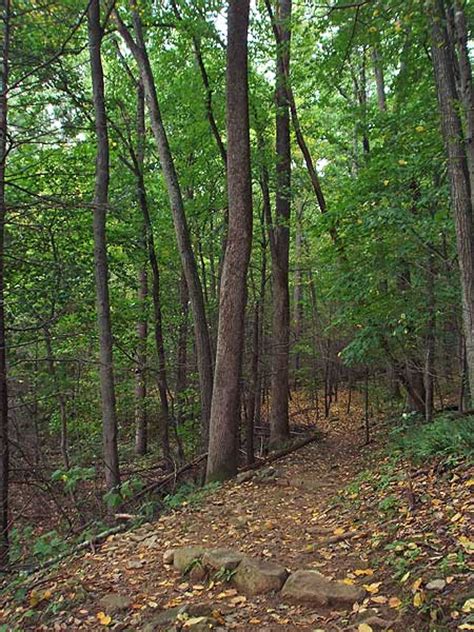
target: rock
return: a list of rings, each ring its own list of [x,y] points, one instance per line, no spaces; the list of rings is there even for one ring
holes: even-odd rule
[[[163,563],[166,565],[172,565],[174,560],[175,549],[168,549],[164,552],[163,557]]]
[[[103,596],[99,601],[100,609],[104,611],[107,615],[111,615],[124,610],[128,609],[132,604],[132,600],[127,596],[116,593],[110,593]]]
[[[285,568],[273,562],[258,559],[244,558],[237,568],[237,570],[233,578],[233,582],[238,590],[247,594],[253,595],[275,591],[279,591],[283,585],[288,575],[288,573]]]
[[[242,553],[229,549],[215,549],[207,551],[202,558],[202,563],[204,567],[217,571],[221,569],[232,570],[236,569],[242,560],[244,556]]]
[[[187,546],[179,548],[174,549],[173,562],[174,567],[182,573],[186,573],[190,571],[195,562],[200,562],[206,550],[202,547],[194,546]]]
[[[142,632],[153,632],[156,630],[165,629],[174,623],[179,615],[184,614],[186,611],[187,605],[179,606],[167,609],[154,615],[145,625],[142,629]]]
[[[154,615],[149,621],[141,630],[141,632],[154,632],[158,630],[169,630],[179,619],[180,623],[179,626],[181,630],[181,622],[184,622],[183,629],[191,629],[195,632],[200,632],[204,630],[214,629],[218,622],[211,616],[213,609],[211,604],[199,603],[197,604],[186,604],[164,610]],[[170,629],[175,630],[174,626]]]
[[[237,484],[241,484],[245,482],[250,481],[254,476],[256,471],[250,470],[239,473],[236,477],[235,480]]]
[[[426,584],[426,589],[430,591],[439,591],[444,589],[446,585],[446,581],[442,579],[436,579],[432,580]]]
[[[127,564],[127,568],[130,569],[138,569],[144,566],[146,562],[144,561],[146,560],[130,560]]]
[[[305,570],[299,570],[289,576],[282,590],[282,596],[288,599],[298,602],[319,604],[320,605],[333,605],[352,606],[354,602],[364,599],[365,594],[364,590],[358,587],[329,579],[317,571]]]
[[[257,477],[261,480],[269,480],[269,479],[273,480],[282,476],[283,472],[280,468],[276,468],[273,466],[269,466],[264,468],[258,472]]]
[[[191,630],[194,632],[206,632],[209,630],[215,629],[218,624],[216,620],[211,617],[193,617],[185,621],[182,627],[183,630]]]

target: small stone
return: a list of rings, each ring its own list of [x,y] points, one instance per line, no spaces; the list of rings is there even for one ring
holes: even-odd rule
[[[305,570],[299,570],[289,576],[282,590],[282,596],[291,600],[304,603],[314,603],[320,605],[333,605],[352,606],[354,602],[358,601],[363,599],[365,595],[364,591],[356,586],[347,584],[329,579],[317,571]]]
[[[132,600],[128,596],[122,595],[115,593],[110,593],[103,596],[99,601],[100,609],[104,611],[107,615],[111,615],[121,611],[129,608],[132,604]]]
[[[237,484],[241,484],[245,482],[249,481],[254,477],[255,473],[254,471],[250,470],[239,473],[236,477],[235,480]]]
[[[432,580],[426,584],[426,589],[430,591],[439,591],[444,589],[446,585],[446,581],[442,579],[436,579]]]
[[[233,578],[233,582],[239,591],[253,595],[275,591],[279,591],[283,585],[288,575],[288,573],[285,568],[273,562],[258,559],[244,558],[237,568],[237,570]]]
[[[164,610],[154,615],[145,625],[142,629],[142,632],[156,632],[154,631],[161,628],[164,626],[168,626],[173,624],[176,620],[178,616],[185,613],[187,606],[183,605]]]
[[[164,552],[163,557],[163,563],[166,565],[172,565],[174,560],[175,549],[168,549]]]
[[[145,565],[145,560],[130,560],[127,564],[127,568],[130,569],[138,569]]]
[[[189,546],[185,547],[177,548],[174,551],[173,560],[173,564],[176,569],[182,573],[189,572],[194,565],[193,563],[198,563],[201,561],[202,557],[206,551],[203,547],[193,546]]]
[[[244,556],[242,553],[229,549],[215,549],[207,551],[202,558],[202,563],[204,567],[217,571],[221,569],[230,570],[235,570],[242,560]]]

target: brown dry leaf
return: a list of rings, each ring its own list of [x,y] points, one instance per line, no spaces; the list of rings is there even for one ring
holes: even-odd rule
[[[397,608],[401,606],[402,602],[398,597],[393,597],[389,598],[388,604],[390,608]]]

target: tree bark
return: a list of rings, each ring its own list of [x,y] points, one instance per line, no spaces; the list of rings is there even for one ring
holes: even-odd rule
[[[294,283],[293,306],[293,310],[294,344],[296,348],[294,351],[294,383],[295,389],[299,384],[300,380],[301,360],[301,353],[299,347],[301,341],[303,326],[303,276],[301,268],[302,262],[303,238],[302,222],[303,210],[303,203],[300,199],[297,203],[296,216],[296,228],[295,251],[295,266],[296,264]]]
[[[453,212],[455,222],[458,258],[460,269],[462,301],[463,326],[466,344],[466,357],[470,392],[474,394],[474,232],[469,174],[462,127],[458,105],[459,100],[455,84],[453,56],[445,25],[446,21],[442,0],[432,0],[432,58],[436,82],[441,120],[441,125],[447,154]]]
[[[224,480],[236,475],[238,463],[238,439],[241,393],[240,379],[244,337],[244,319],[246,299],[246,279],[252,240],[252,204],[248,96],[247,37],[249,18],[249,0],[230,0],[228,14],[227,77],[227,183],[228,193],[229,221],[228,237],[221,281],[215,375],[212,401],[206,481]]]
[[[385,84],[383,67],[378,47],[374,46],[372,53],[372,57],[375,80],[376,84],[377,98],[378,108],[380,112],[385,112],[387,108],[386,105]]]
[[[201,398],[202,438],[203,446],[207,445],[213,381],[211,349],[202,289],[195,256],[192,247],[181,190],[162,117],[152,70],[144,41],[139,13],[134,9],[134,17],[136,42],[116,11],[113,12],[120,33],[137,62],[145,89],[152,130],[154,136],[171,207],[179,251],[189,293],[193,314]],[[132,7],[136,9],[133,1]]]
[[[272,265],[273,300],[272,333],[272,366],[270,432],[270,447],[276,447],[287,441],[290,437],[289,430],[288,404],[289,400],[289,340],[290,318],[288,270],[289,266],[289,231],[291,204],[291,158],[290,135],[290,115],[288,99],[287,80],[289,76],[291,0],[278,0],[275,24],[279,34],[277,45],[276,94],[276,191],[275,220],[271,229],[273,236]]]
[[[464,141],[469,173],[471,193],[471,205],[474,210],[474,94],[471,65],[468,48],[469,36],[466,18],[463,8],[459,0],[455,0],[454,5],[454,18],[456,42],[455,43],[458,59],[460,96],[463,106],[465,122],[465,137]]]
[[[108,270],[106,236],[106,217],[108,201],[109,173],[109,151],[104,92],[104,80],[101,56],[101,48],[103,32],[100,22],[100,0],[91,0],[88,10],[88,23],[89,47],[97,144],[93,223],[94,250],[97,314],[99,337],[100,380],[103,426],[103,439],[106,487],[109,491],[120,486],[119,459],[118,461],[116,408],[113,365],[112,338],[108,279]]]
[[[2,51],[0,85],[0,569],[8,564],[9,552],[9,457],[9,438],[6,347],[5,324],[4,289],[5,226],[6,216],[5,181],[7,145],[7,123],[9,60],[10,32],[10,0],[2,0],[1,4],[2,34]]]
[[[148,282],[146,265],[143,261],[138,274],[138,295],[139,315],[136,327],[137,339],[137,349],[136,358],[137,362],[135,380],[135,452],[139,455],[145,455],[147,451],[147,410],[146,403],[147,387],[146,372],[147,350],[147,337],[148,329],[147,308]],[[147,241],[145,235],[143,241]]]
[[[160,400],[160,409],[159,426],[160,448],[165,459],[170,459],[169,430],[170,421],[169,408],[165,350],[163,333],[160,284],[160,274],[153,233],[153,227],[149,210],[144,177],[145,121],[144,92],[142,83],[138,83],[137,113],[137,140],[138,138],[136,161],[137,195],[139,204],[143,217],[145,232],[145,237],[152,276],[151,290],[153,310],[154,337],[158,363],[157,383]]]

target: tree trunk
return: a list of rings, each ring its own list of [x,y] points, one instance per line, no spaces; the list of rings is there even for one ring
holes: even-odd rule
[[[429,256],[427,275],[427,293],[428,315],[426,339],[425,374],[424,380],[425,384],[425,419],[428,423],[432,421],[434,400],[434,367],[436,336],[435,332],[436,318],[435,272],[434,254],[430,251]]]
[[[10,0],[2,0],[1,6],[3,38],[0,82],[0,569],[8,564],[9,550],[9,523],[8,514],[9,486],[9,444],[8,411],[7,377],[4,296],[4,259],[6,210],[5,187],[6,154],[7,148],[7,103],[9,60],[10,28]]]
[[[185,412],[184,408],[185,402],[185,392],[187,385],[187,359],[188,327],[189,297],[184,273],[182,271],[180,282],[180,294],[181,316],[178,333],[177,356],[176,378],[175,391],[175,409],[176,421],[178,425],[184,422],[185,418]]]
[[[228,14],[227,77],[227,176],[229,223],[228,236],[221,281],[215,375],[212,401],[206,481],[223,480],[236,475],[238,462],[238,435],[240,415],[240,378],[244,336],[244,320],[246,297],[246,279],[252,240],[252,205],[248,97],[247,38],[249,15],[249,0],[230,0]]]
[[[149,211],[144,178],[145,121],[144,93],[141,81],[138,86],[137,113],[137,152],[136,161],[137,195],[139,204],[143,217],[148,254],[152,276],[152,283],[151,290],[153,309],[154,336],[158,363],[157,383],[160,400],[159,433],[161,450],[165,459],[170,459],[169,432],[169,425],[170,421],[164,340],[163,335],[160,284],[160,274],[153,233],[153,228]]]
[[[147,451],[147,417],[146,396],[147,392],[146,377],[147,347],[147,335],[148,331],[147,312],[148,281],[147,276],[146,264],[144,262],[139,270],[138,279],[138,293],[139,315],[138,321],[136,326],[137,336],[137,349],[136,358],[137,362],[135,380],[135,452],[139,455],[145,455]]]
[[[273,236],[272,263],[273,301],[272,336],[272,366],[270,432],[270,447],[277,447],[289,439],[289,421],[288,412],[289,390],[289,331],[290,327],[288,270],[289,266],[289,230],[291,203],[291,159],[290,136],[290,116],[287,92],[287,79],[289,73],[291,0],[278,0],[275,25],[279,33],[279,41],[277,45],[276,97],[276,195],[275,218],[271,231]]]
[[[151,125],[170,202],[179,251],[189,293],[193,314],[202,409],[202,439],[203,447],[207,445],[213,381],[211,349],[202,289],[195,257],[192,247],[181,190],[162,117],[152,70],[144,42],[139,15],[133,2],[136,43],[116,11],[114,13],[119,32],[136,60],[145,89]]]
[[[376,84],[378,110],[385,113],[386,109],[385,83],[382,62],[380,56],[379,49],[375,45],[372,52],[372,57],[375,80]]]
[[[295,347],[294,356],[294,386],[297,387],[300,381],[301,359],[301,353],[299,347],[302,335],[303,325],[303,291],[302,272],[301,268],[302,262],[302,254],[303,236],[302,225],[303,203],[300,201],[297,202],[297,218],[295,252],[295,261],[296,269],[295,269],[293,310],[294,342]]]
[[[448,161],[448,171],[450,178],[451,195],[456,231],[457,248],[461,279],[463,326],[466,344],[466,356],[470,394],[474,393],[474,233],[469,175],[462,126],[457,105],[459,101],[456,89],[452,51],[445,26],[446,18],[441,0],[433,0],[432,33],[432,58],[436,82],[441,119],[441,123]]]
[[[99,338],[100,380],[102,409],[105,474],[106,486],[109,491],[120,485],[120,479],[117,443],[117,428],[112,346],[112,339],[108,279],[108,269],[106,239],[106,217],[108,201],[109,171],[109,151],[104,92],[104,81],[101,54],[103,31],[100,22],[100,0],[91,0],[88,10],[88,22],[89,46],[97,144],[93,222],[94,252],[96,288],[97,314]]]
[[[458,57],[459,77],[459,84],[460,96],[463,106],[465,122],[465,138],[464,140],[469,172],[471,195],[471,205],[474,210],[474,92],[472,78],[472,73],[468,46],[469,36],[465,13],[459,0],[455,0],[454,5],[454,17],[456,44],[456,49]]]

